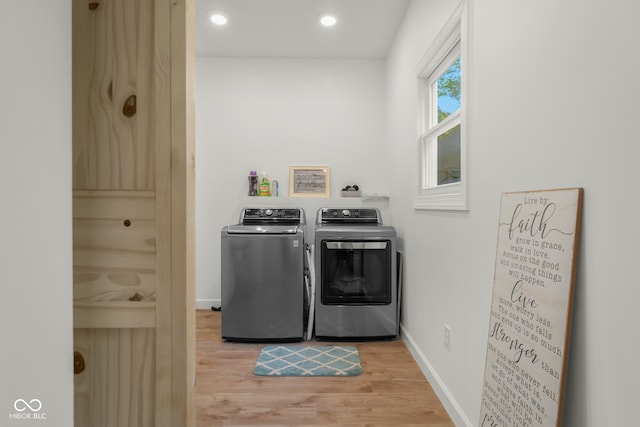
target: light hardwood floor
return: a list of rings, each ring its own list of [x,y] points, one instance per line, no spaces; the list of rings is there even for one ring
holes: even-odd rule
[[[228,343],[220,339],[220,313],[206,310],[197,310],[197,379],[196,390],[198,427],[221,426],[363,426],[378,427],[419,426],[448,427],[454,425],[406,347],[402,340],[348,343],[359,348],[363,374],[355,377],[260,377],[253,374],[254,364],[264,344]],[[332,343],[313,341],[309,345],[327,345]]]

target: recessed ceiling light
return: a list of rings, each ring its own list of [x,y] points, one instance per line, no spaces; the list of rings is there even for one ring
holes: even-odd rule
[[[320,15],[319,20],[320,24],[326,27],[330,27],[335,26],[337,22],[337,18],[333,15],[329,14],[324,14]]]
[[[214,12],[210,14],[210,21],[214,24],[220,26],[227,24],[228,20],[226,16],[223,14],[219,12]]]

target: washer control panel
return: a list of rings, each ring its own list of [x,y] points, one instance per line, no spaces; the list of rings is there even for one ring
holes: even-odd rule
[[[296,208],[246,208],[241,212],[240,224],[280,224],[284,223],[289,224],[304,224],[304,214],[302,209]]]

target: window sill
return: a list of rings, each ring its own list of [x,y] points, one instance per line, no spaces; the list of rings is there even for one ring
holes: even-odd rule
[[[419,210],[454,210],[467,211],[468,209],[465,189],[462,184],[458,183],[445,186],[423,190],[422,193],[414,198],[414,209]]]

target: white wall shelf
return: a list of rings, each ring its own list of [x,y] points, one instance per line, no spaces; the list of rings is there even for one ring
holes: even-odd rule
[[[277,197],[245,196],[244,201],[247,203],[253,203],[261,205],[278,204],[288,205],[292,203],[295,204],[301,202],[319,202],[324,205],[336,203],[341,204],[349,204],[360,203],[368,201],[375,201],[388,202],[389,198],[388,196],[378,195],[364,195],[360,197],[289,197],[287,196]]]
[[[384,195],[372,194],[363,194],[361,197],[361,199],[366,200],[372,200],[387,201],[389,200],[389,196]]]

